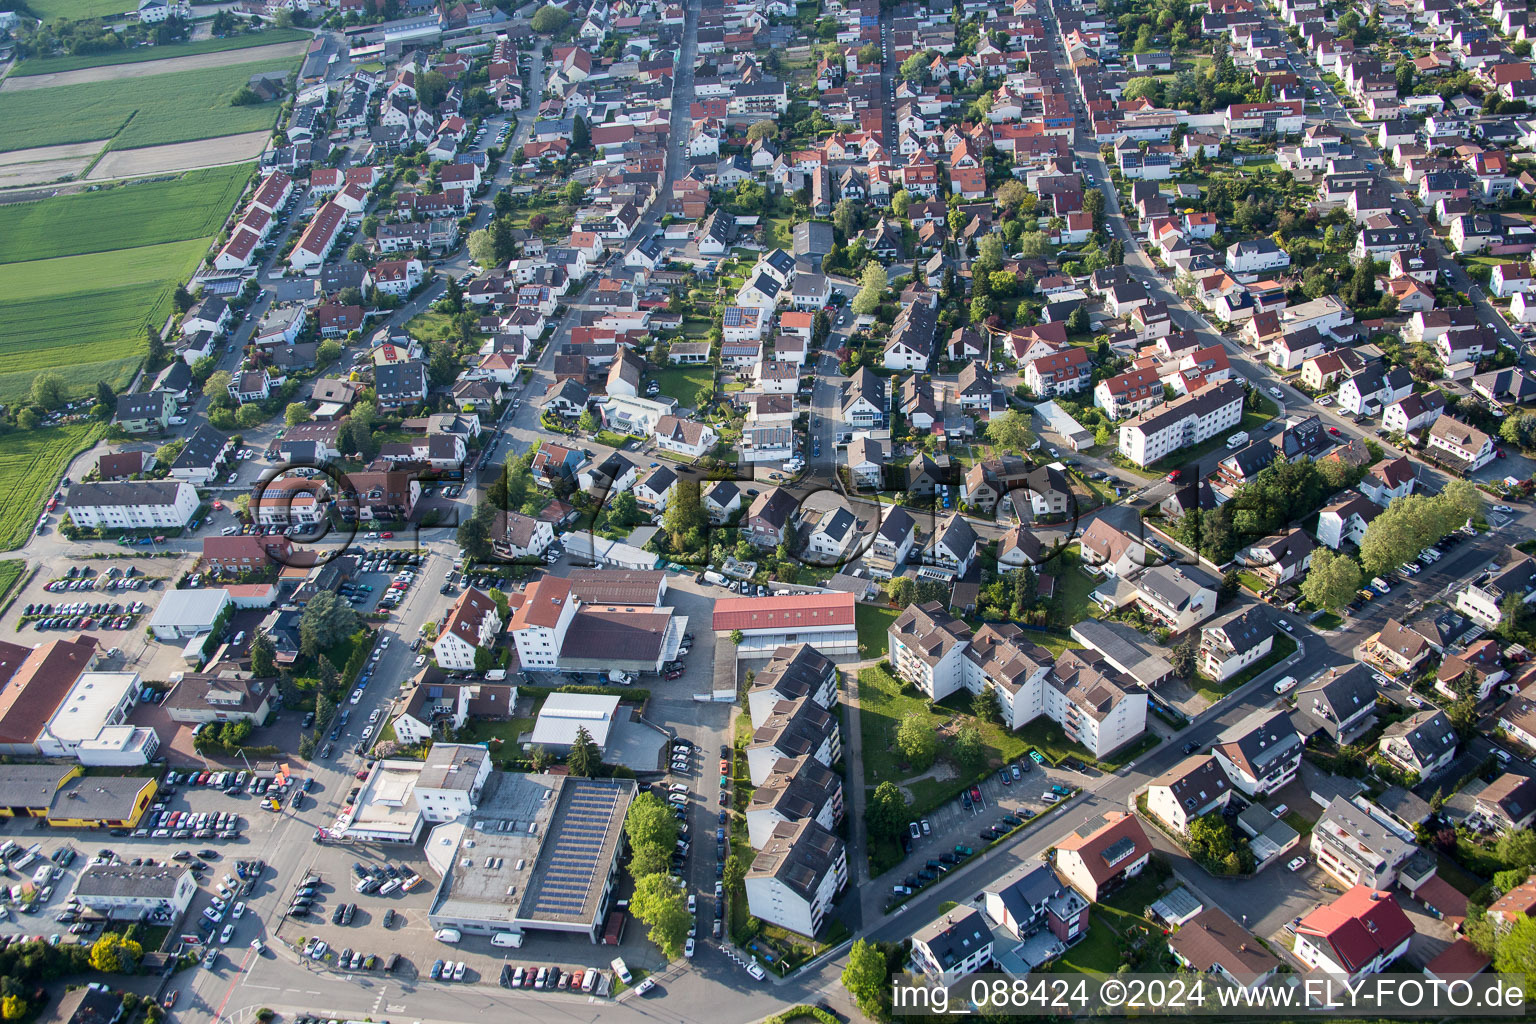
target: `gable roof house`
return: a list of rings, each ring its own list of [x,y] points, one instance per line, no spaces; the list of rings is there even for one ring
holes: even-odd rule
[[[1456,733],[1445,714],[1435,708],[1418,712],[1401,721],[1387,727],[1378,743],[1378,752],[1391,763],[1406,773],[1415,773],[1421,778],[1427,778],[1448,767],[1454,759],[1458,744]]]
[[[1294,704],[1308,726],[1324,733],[1340,747],[1351,743],[1374,725],[1377,686],[1368,667],[1363,664],[1342,669],[1335,667],[1310,680],[1296,691]]]
[[[1316,908],[1304,916],[1296,928],[1295,956],[1309,967],[1356,982],[1366,975],[1379,973],[1406,952],[1416,929],[1390,893],[1364,885],[1356,885],[1329,904]]]
[[[1215,758],[1208,754],[1196,754],[1188,757],[1149,783],[1146,794],[1147,810],[1176,832],[1185,833],[1191,821],[1224,807],[1229,803],[1232,790],[1231,783]]]
[[[1139,874],[1149,861],[1152,848],[1150,841],[1135,817],[1123,811],[1111,811],[1084,824],[1059,842],[1055,850],[1055,865],[1058,872],[1091,902],[1096,902]]]

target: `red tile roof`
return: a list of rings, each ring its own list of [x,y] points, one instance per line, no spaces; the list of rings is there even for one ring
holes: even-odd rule
[[[1390,894],[1364,885],[1356,885],[1329,905],[1318,907],[1304,917],[1297,933],[1314,937],[1330,948],[1336,961],[1351,972],[1361,968],[1381,953],[1392,950],[1414,934],[1412,923]]]
[[[722,599],[715,602],[712,628],[716,631],[747,630],[773,630],[838,626],[854,626],[855,600],[851,593],[797,595],[778,597]]]

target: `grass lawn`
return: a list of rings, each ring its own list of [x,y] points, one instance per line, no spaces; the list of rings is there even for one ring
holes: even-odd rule
[[[1116,933],[1105,922],[1103,912],[1090,912],[1090,925],[1086,937],[1068,950],[1057,960],[1053,969],[1054,973],[1076,973],[1100,976],[1114,974],[1122,960]]]
[[[1080,549],[1074,544],[1049,563],[1047,571],[1056,577],[1056,594],[1052,601],[1052,621],[1062,623],[1075,623],[1089,617],[1099,617],[1100,611],[1090,598],[1092,593],[1103,581],[1103,577],[1092,577],[1081,569]]]
[[[252,75],[264,71],[292,71],[295,60],[259,61],[137,79],[130,90],[120,82],[92,82],[19,92],[0,92],[0,124],[6,125],[0,151],[111,139],[113,150],[214,138],[271,128],[277,121],[278,102],[236,108],[229,103]]]
[[[26,562],[20,559],[0,560],[0,607],[4,607],[4,601],[26,570]]]
[[[141,46],[126,50],[96,54],[29,59],[17,67],[11,76],[22,77],[72,71],[91,67],[148,62],[207,53],[223,52],[312,38],[309,33],[294,29],[271,28],[261,32],[222,39],[209,39],[158,46]],[[113,6],[121,8],[123,0],[118,0]]]
[[[1437,874],[1464,895],[1471,895],[1484,885],[1484,880],[1470,873],[1445,854],[1437,852]]]
[[[171,294],[197,267],[250,177],[249,165],[192,172],[149,182],[107,187],[100,191],[0,207],[0,349],[8,354],[0,373],[0,401],[12,402],[26,395],[36,374],[47,369],[62,374],[69,395],[92,394],[97,381],[105,380],[118,390],[127,385],[143,358],[146,324],[159,328],[171,311]]]
[[[477,719],[472,719],[465,723],[470,736],[467,742],[472,744],[485,743],[493,753],[505,758],[516,757],[519,751],[518,737],[531,731],[535,723],[536,716],[514,718],[506,721],[489,721]]]
[[[210,241],[206,237],[109,252],[76,255],[0,265],[0,350],[7,356],[0,372],[0,401],[13,402],[28,394],[33,376],[46,369],[63,376],[67,395],[92,394],[97,381],[104,380],[120,390],[130,381],[144,354],[146,324],[159,328],[169,314],[175,284],[185,280],[200,263]]]
[[[406,325],[407,332],[413,337],[428,341],[441,341],[451,336],[454,332],[454,328],[452,316],[429,308],[408,321]]]
[[[131,8],[122,0],[38,0],[27,5],[39,19],[45,22],[60,18],[67,18],[71,20],[81,20],[95,18],[104,18],[120,15]]]
[[[659,384],[661,394],[676,399],[680,406],[697,410],[713,393],[716,370],[712,365],[695,366],[679,366],[650,370],[648,375]]]
[[[898,724],[909,713],[925,714],[935,731],[950,717],[950,712],[936,713],[928,710],[927,701],[909,686],[904,693],[902,682],[876,666],[864,669],[859,674],[860,720],[866,785],[871,788],[884,781],[900,782],[908,774],[901,764],[901,753],[895,749],[894,736]]]
[[[1312,623],[1314,629],[1319,630],[1330,630],[1339,628],[1343,623],[1343,619],[1337,614],[1333,612],[1325,612]]]
[[[1455,860],[1470,872],[1489,877],[1512,866],[1495,857],[1492,850],[1473,842],[1462,836],[1458,836]]]
[[[856,606],[855,618],[861,656],[866,657],[876,657],[886,654],[889,627],[900,614],[901,609],[883,608],[859,602]]]
[[[56,488],[66,465],[75,455],[95,442],[104,432],[104,425],[97,423],[63,425],[8,435],[0,446],[0,493],[7,498],[0,506],[0,550],[13,550],[25,542],[47,499]]]
[[[61,257],[140,248],[189,239],[210,239],[218,234],[251,175],[249,164],[189,172],[148,182],[106,186],[98,191],[58,197],[42,202],[19,203],[0,206],[0,264],[40,261]]]

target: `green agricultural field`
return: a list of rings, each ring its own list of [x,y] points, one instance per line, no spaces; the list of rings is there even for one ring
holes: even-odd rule
[[[0,299],[0,352],[5,352],[4,371],[0,373],[0,402],[12,402],[27,395],[33,375],[46,369],[61,373],[70,394],[89,394],[100,379],[119,389],[126,385],[144,354],[144,325],[160,326],[169,314],[171,294],[176,283],[187,279],[208,249],[207,237],[130,249],[0,265],[0,296],[25,296]]]
[[[27,5],[36,16],[45,22],[61,18],[76,20],[111,17],[135,10],[137,5],[129,0],[32,0]]]
[[[251,174],[248,164],[187,172],[172,178],[120,185],[36,202],[0,206],[0,264],[34,261],[217,236]]]
[[[127,50],[96,54],[28,59],[11,72],[13,77],[33,76],[79,70],[85,68],[147,62],[208,53],[223,52],[294,41],[311,38],[310,34],[301,30],[272,28],[262,32],[221,39],[210,39],[159,46],[142,46]]]
[[[77,423],[6,435],[0,442],[0,493],[7,497],[0,507],[0,550],[12,550],[24,543],[66,466],[76,454],[95,443],[106,427],[97,423],[81,424]]]
[[[166,74],[135,80],[129,88],[120,82],[98,82],[15,92],[0,92],[0,124],[7,126],[0,138],[0,152],[111,138],[113,148],[120,149],[184,142],[268,129],[275,125],[279,103],[234,107],[229,101],[251,76],[259,72],[292,70],[294,60],[252,62],[211,69]]]

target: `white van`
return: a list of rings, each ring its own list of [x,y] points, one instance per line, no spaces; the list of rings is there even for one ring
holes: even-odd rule
[[[610,965],[615,973],[624,984],[628,985],[633,983],[633,976],[622,958],[615,958]]]
[[[1297,679],[1293,676],[1286,676],[1274,684],[1274,692],[1277,694],[1283,694],[1294,688],[1297,684]]]
[[[436,931],[434,936],[438,941],[450,944],[455,944],[461,941],[462,937],[461,933],[458,929],[452,928],[443,928]]]
[[[1245,431],[1240,431],[1228,437],[1226,441],[1226,447],[1229,449],[1236,449],[1249,441],[1249,434]]]
[[[491,938],[491,945],[500,947],[521,948],[524,938],[523,933],[514,931],[495,933]]]

